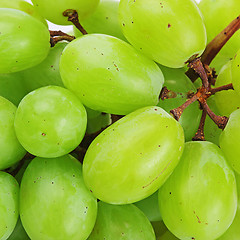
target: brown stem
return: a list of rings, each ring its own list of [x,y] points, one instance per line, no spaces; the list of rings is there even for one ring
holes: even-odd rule
[[[207,89],[209,85],[208,78],[208,77],[206,73],[205,68],[204,68],[200,58],[197,58],[189,62],[188,67],[189,67],[195,71],[200,77],[202,81],[204,87]]]
[[[167,89],[167,87],[163,87],[161,92],[159,96],[159,99],[163,100],[177,97],[177,94],[176,93],[172,91]]]
[[[63,12],[63,16],[68,17],[68,21],[72,22],[80,32],[84,35],[88,34],[87,32],[80,23],[79,20],[77,11],[72,9],[67,9],[67,10]]]
[[[194,95],[193,96],[193,97],[189,99],[183,104],[177,108],[174,109],[169,112],[172,113],[173,116],[178,122],[184,110],[191,104],[197,100],[198,100],[199,96],[200,95],[196,94]]]
[[[195,135],[192,139],[194,141],[206,141],[205,139],[204,132],[204,128],[207,112],[204,110],[203,109],[201,118],[200,122],[199,127]]]
[[[50,36],[54,37],[55,36],[71,36],[69,35],[68,34],[63,32],[59,30],[60,31],[55,31],[49,30],[50,34]]]
[[[215,88],[211,89],[211,94],[213,95],[217,92],[225,90],[234,90],[232,83],[225,85]]]
[[[201,99],[200,102],[203,109],[204,110],[205,110],[211,119],[215,122],[218,127],[218,128],[223,129],[224,129],[228,121],[228,117],[224,116],[219,116],[214,113],[209,107],[205,99]]]
[[[70,42],[74,40],[75,38],[74,36],[66,35],[62,35],[64,36],[51,37],[50,40],[51,47],[53,47],[59,42],[65,40]]]

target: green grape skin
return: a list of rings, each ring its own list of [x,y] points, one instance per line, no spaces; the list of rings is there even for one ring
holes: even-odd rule
[[[137,0],[121,0],[119,7],[119,18],[122,30],[124,35],[131,44],[136,48],[158,63],[165,66],[173,68],[179,68],[184,66],[186,61],[194,55],[201,55],[206,46],[206,32],[200,12],[194,1],[190,0]]]
[[[86,185],[95,196],[97,198],[105,202],[113,204],[127,204],[139,201],[149,196],[159,189],[172,172],[178,163],[182,153],[184,144],[184,136],[182,127],[178,122],[162,109],[158,107],[145,107],[134,112],[122,118],[110,126],[95,138],[87,150],[83,163],[83,175]],[[125,143],[128,139],[128,144]]]
[[[78,96],[84,105],[94,110],[119,115],[125,115],[142,107],[156,105],[164,80],[161,70],[155,63],[139,53],[132,46],[121,40],[107,35],[99,34],[89,34],[72,41],[64,50],[60,62],[60,72],[64,85]]]
[[[10,8],[20,10],[34,17],[40,21],[47,26],[48,26],[46,20],[38,13],[34,7],[34,6],[27,2],[23,0],[10,0],[12,1],[6,0],[1,0],[0,4],[0,8]]]
[[[171,231],[166,231],[164,234],[157,238],[157,240],[177,240],[179,239],[170,232]]]
[[[59,65],[60,57],[63,51],[67,44],[66,42],[59,42],[59,43],[54,46],[54,47],[50,49],[49,53],[45,60],[36,66],[33,67],[21,72],[21,75],[22,73],[24,79],[24,83],[28,91],[29,92],[42,87],[52,85],[63,87],[65,87],[64,86],[62,82],[59,70]]]
[[[22,159],[26,153],[26,150],[22,147],[17,138],[14,129],[14,120],[17,108],[16,107],[16,106],[6,99],[0,96],[0,133],[1,131],[0,140],[0,170],[6,169],[7,168],[13,165]]]
[[[19,218],[16,226],[14,230],[8,239],[9,240],[31,240],[28,236],[23,227],[21,222],[20,218]]]
[[[56,86],[49,86],[40,88],[26,95],[19,105],[16,114],[14,125],[17,137],[20,142],[27,151],[36,156],[49,158],[62,156],[74,150],[80,143],[84,136],[86,128],[87,120],[86,112],[84,107],[76,96],[66,89]]]
[[[173,91],[169,99],[161,100],[161,98],[157,106],[161,107],[168,112],[173,109],[178,107],[185,103],[191,93],[195,93],[197,90],[191,80],[186,77],[185,73],[185,69],[172,69],[165,67],[161,66],[162,71],[165,79],[164,85],[169,90]],[[182,126],[184,130],[185,140],[187,141],[191,141],[195,134],[198,128],[200,121],[201,115],[201,111],[199,110],[199,106],[198,102],[194,102],[187,108],[186,108],[181,116],[179,121]]]
[[[101,0],[96,10],[90,17],[85,20],[81,22],[82,26],[86,29],[88,33],[100,33],[110,35],[126,41],[126,39],[123,34],[121,30],[118,18],[118,9],[120,0]],[[81,32],[75,27],[74,28],[74,35],[77,37],[82,36]]]
[[[96,223],[92,232],[88,239],[89,240],[98,240],[100,239],[111,240],[115,239],[120,240],[131,240],[135,239],[148,240],[155,240],[155,235],[152,227],[146,216],[137,207],[132,204],[124,205],[113,205],[105,203],[100,201],[98,204],[98,213]]]
[[[173,173],[163,186],[159,191],[159,205],[163,220],[169,230],[177,237],[183,240],[197,239],[201,240],[203,239],[214,240],[222,235],[228,229],[234,218],[237,207],[237,195],[236,182],[233,170],[230,167],[225,159],[223,152],[214,143],[197,141],[195,142],[186,142],[184,151],[179,164]]]
[[[237,109],[239,109],[240,105],[240,97],[236,92],[235,90],[229,90],[225,91],[217,92],[214,97],[218,109],[221,115],[223,115],[229,117],[230,114]],[[230,60],[228,63],[223,66],[217,78],[216,82],[215,87],[218,87],[232,83],[232,79],[231,62]]]
[[[19,213],[19,206],[18,202],[19,198],[19,186],[16,180],[10,174],[0,171],[0,223],[1,221],[0,228],[0,240],[6,240],[10,236],[14,229],[18,219]]]
[[[239,78],[240,74],[240,49],[235,56],[232,62],[232,69],[231,67],[232,73],[232,82],[234,90],[235,90],[239,97],[240,99],[240,82]]]
[[[227,27],[229,23],[239,16],[240,8],[240,2],[237,0],[201,0],[198,6],[203,15],[203,19],[205,24],[207,33],[208,41],[209,42],[215,38],[223,29]],[[240,32],[236,32],[225,45],[214,59],[210,65],[218,71],[234,56],[236,52],[240,47],[239,40],[240,42]]]
[[[168,231],[168,230],[163,221],[162,220],[160,221],[155,221],[150,223],[152,224],[155,234],[155,235],[157,239],[161,236],[167,231]]]
[[[50,36],[49,32],[47,28],[43,23],[26,13],[19,10],[7,8],[0,8],[0,54],[1,55],[0,62],[0,73],[8,73],[17,72],[31,67],[38,64],[45,59],[49,51],[50,47]]]
[[[158,201],[158,191],[157,191],[148,197],[140,201],[134,203],[147,217],[151,222],[157,221],[161,221],[162,219],[161,214],[159,210]]]
[[[228,161],[234,170],[239,174],[240,174],[240,160],[239,162],[240,154],[239,144],[240,132],[240,126],[239,122],[240,116],[240,110],[238,109],[233,112],[230,116],[227,124],[225,128],[221,134],[219,140],[220,146],[224,153]]]
[[[34,240],[64,240],[68,239],[75,240],[85,240],[90,234],[95,224],[97,213],[97,201],[89,191],[84,184],[82,176],[81,164],[76,159],[69,155],[56,158],[42,158],[36,157],[28,166],[22,179],[20,190],[20,215],[23,226],[30,238]]]
[[[0,96],[1,96],[7,99],[15,105],[17,106],[23,98],[28,92],[26,87],[24,83],[24,80],[19,71],[18,73],[4,74],[0,74]]]
[[[76,10],[78,14],[79,20],[81,21],[85,19],[91,15],[95,10],[99,4],[99,0],[87,0],[89,1],[83,0],[59,0],[55,1],[43,0],[31,0],[33,4],[36,8],[39,13],[45,18],[51,22],[60,25],[71,25],[71,21],[68,21],[68,17],[64,17],[63,14],[64,11],[70,9]]]

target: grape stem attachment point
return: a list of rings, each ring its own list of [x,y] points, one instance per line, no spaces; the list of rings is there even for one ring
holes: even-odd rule
[[[72,22],[79,31],[84,35],[88,34],[87,32],[80,23],[79,20],[78,14],[76,10],[70,9],[68,9],[63,12],[63,16],[68,17],[68,21]]]

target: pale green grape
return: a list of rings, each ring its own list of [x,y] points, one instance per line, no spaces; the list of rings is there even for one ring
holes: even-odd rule
[[[0,134],[1,132],[0,139],[0,170],[5,169],[13,165],[22,159],[26,153],[26,151],[20,144],[16,136],[14,129],[14,120],[17,108],[11,102],[4,98],[0,96]]]
[[[107,203],[120,204],[132,203],[143,199],[154,193],[162,185],[172,172],[178,163],[182,153],[184,144],[184,136],[182,127],[178,122],[162,109],[158,107],[145,107],[134,112],[122,118],[110,126],[95,138],[88,149],[83,162],[83,175],[86,185],[97,198]]]
[[[0,240],[4,240],[8,239],[8,238],[13,231],[17,222],[17,221],[19,214],[19,203],[18,205],[19,198],[19,187],[17,181],[10,175],[4,172],[0,171],[0,224]]]
[[[81,165],[76,159],[69,155],[66,155],[61,157],[48,159],[46,158],[34,158],[25,171],[21,184],[20,191],[20,215],[22,223],[27,233],[32,240],[64,240],[68,239],[75,240],[86,240],[93,229],[97,213],[97,201],[85,186],[83,181],[82,174]]]
[[[232,82],[234,89],[235,90],[239,97],[240,99],[240,49],[235,56],[232,62],[232,69],[231,67],[232,73]]]
[[[68,18],[63,16],[63,13],[65,10],[72,9],[77,11],[80,21],[87,18],[89,16],[94,12],[99,3],[99,0],[49,0],[31,0],[34,5],[39,13],[48,20],[56,24],[63,25],[69,25],[72,23],[68,21]]]
[[[126,41],[126,39],[123,34],[121,30],[118,18],[118,8],[120,0],[101,0],[96,10],[90,17],[83,21],[81,23],[88,33],[100,33],[110,35],[121,39]],[[76,34],[74,35],[78,37],[82,35],[80,31],[76,28],[74,26],[74,33]]]
[[[164,234],[157,238],[157,240],[177,240],[179,239],[170,232],[171,231],[166,231]]]
[[[220,136],[219,143],[220,141],[220,146],[224,153],[228,161],[236,172],[240,175],[240,150],[239,146],[240,132],[240,109],[236,110],[230,115],[229,120],[224,130]]]
[[[158,201],[158,192],[156,192],[150,196],[149,197],[135,203],[134,204],[146,215],[149,220],[149,221],[153,222],[154,221],[158,221],[162,220],[161,214],[159,210]]]
[[[237,199],[236,182],[233,170],[229,166],[221,150],[215,144],[208,142],[199,142],[186,142],[184,151],[179,164],[176,168],[173,173],[159,191],[159,202],[160,210],[164,222],[170,231],[179,238],[183,240],[214,240],[222,235],[228,229],[234,218],[237,207]]]
[[[19,218],[16,226],[14,230],[8,239],[9,240],[31,240],[28,236],[23,227],[20,219]]]
[[[206,44],[206,32],[200,12],[193,0],[120,0],[119,11],[120,21],[123,33],[127,39],[134,47],[142,52],[155,61],[161,64],[169,67],[178,68],[183,67],[188,59],[194,55],[201,55],[205,48]]]
[[[102,202],[98,202],[98,213],[96,223],[92,232],[88,240],[114,240],[112,239],[121,240],[131,240],[135,239],[148,240],[155,240],[154,232],[152,227],[146,216],[135,206],[131,204],[127,205],[113,205]]]
[[[121,40],[107,35],[99,34],[89,34],[72,41],[64,50],[60,62],[60,72],[64,85],[78,96],[81,100],[83,104],[92,109],[108,113],[124,115],[142,107],[156,105],[157,103],[164,79],[161,71],[155,63],[139,53],[132,46]]]
[[[59,70],[59,65],[60,57],[64,48],[66,47],[67,43],[63,42],[60,42],[52,48],[50,50],[48,55],[46,59],[38,65],[33,67],[26,70],[21,73],[22,74],[24,79],[24,83],[26,86],[29,92],[34,90],[38,88],[50,85],[54,85],[64,87],[63,83],[62,82]]]
[[[87,118],[85,109],[79,100],[69,91],[63,88],[56,86],[48,86],[36,90],[30,93],[21,101],[17,110],[14,124],[17,137],[26,150],[35,156],[46,157],[56,157],[64,155],[75,149],[80,143],[84,136],[86,128]]]
[[[236,92],[235,90],[227,90],[225,91],[217,92],[215,95],[215,101],[220,113],[225,116],[229,116],[234,110],[239,109],[240,105],[240,97]],[[216,82],[215,87],[218,87],[232,83],[232,79],[231,62],[230,60],[228,63],[223,66],[217,78]]]
[[[47,22],[46,21],[36,10],[32,5],[24,0],[10,0],[12,1],[6,0],[1,0],[0,3],[0,8],[10,8],[20,10],[34,17],[43,23],[47,26]]]
[[[15,72],[26,69],[38,64],[45,59],[47,55],[50,48],[49,40],[50,40],[49,32],[46,26],[41,22],[35,18],[26,13],[19,10],[12,9],[8,8],[0,8],[0,56],[1,54],[0,63],[0,73],[8,73]]]
[[[172,91],[174,93],[170,93],[170,99],[160,100],[158,105],[168,112],[171,110],[180,106],[189,98],[189,94],[196,92],[197,90],[192,82],[187,77],[185,74],[185,69],[172,69],[161,66],[161,69],[164,75],[165,80],[164,85],[167,89]],[[179,121],[183,128],[186,141],[191,141],[194,136],[198,128],[200,121],[201,116],[201,112],[199,109],[199,105],[197,101],[185,109]]]
[[[1,96],[7,99],[13,103],[13,104],[18,105],[22,99],[28,92],[24,82],[24,80],[22,75],[19,71],[18,73],[4,74],[0,74],[0,96]]]
[[[198,6],[201,11],[203,15],[204,22],[206,27],[208,42],[209,42],[219,34],[223,29],[227,27],[227,25],[239,15],[240,11],[240,4],[239,0],[201,0]],[[222,67],[225,64],[234,56],[236,52],[240,47],[240,32],[236,32],[234,35],[221,50],[212,63],[211,66],[215,67],[218,72]]]

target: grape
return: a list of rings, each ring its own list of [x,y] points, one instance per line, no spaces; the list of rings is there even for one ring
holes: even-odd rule
[[[32,5],[27,2],[23,0],[10,0],[12,1],[6,0],[1,0],[0,4],[0,8],[10,8],[19,10],[23,11],[28,14],[34,17],[43,23],[47,26],[48,26],[46,21],[36,10]]]
[[[220,113],[225,116],[229,116],[232,112],[240,107],[240,97],[236,92],[235,90],[226,90],[228,91],[223,91],[215,93],[215,101]],[[217,78],[216,84],[215,87],[218,87],[232,83],[231,61],[228,62],[228,63],[223,66]]]
[[[31,240],[28,236],[23,227],[20,219],[19,218],[16,226],[13,232],[8,239],[9,240]]]
[[[191,81],[185,74],[185,69],[172,69],[161,66],[161,69],[163,72],[165,80],[164,85],[169,90],[174,91],[173,96],[170,92],[170,98],[163,101],[161,99],[158,104],[158,105],[168,112],[171,110],[180,106],[189,98],[189,94],[193,93],[197,91],[194,85]],[[190,141],[195,134],[198,128],[200,122],[201,114],[199,110],[199,106],[198,102],[192,104],[186,109],[185,109],[179,121],[183,128],[186,141]]]
[[[156,192],[150,196],[149,197],[135,203],[135,204],[140,210],[144,212],[144,213],[150,221],[158,221],[162,220],[161,214],[159,210],[158,201],[158,192]]]
[[[184,151],[179,164],[173,173],[163,186],[159,191],[159,202],[160,210],[164,222],[170,231],[179,238],[185,240],[196,239],[203,239],[214,240],[222,235],[228,229],[234,218],[237,206],[237,199],[236,182],[233,170],[229,166],[221,150],[215,144],[208,142],[186,142]]]
[[[223,29],[227,27],[230,22],[239,15],[240,9],[240,4],[239,0],[201,0],[198,6],[201,11],[203,15],[207,33],[208,41],[209,42],[219,34]],[[236,52],[240,47],[239,40],[240,42],[240,32],[236,32],[234,35],[221,50],[212,63],[211,66],[215,67],[218,72],[222,67],[225,64],[234,56]]]
[[[88,240],[97,240],[101,239],[110,240],[116,239],[117,240],[131,240],[135,239],[148,240],[155,240],[154,232],[152,227],[146,216],[135,206],[131,204],[127,205],[112,205],[102,202],[98,202],[98,213],[96,223],[92,232]]]
[[[145,107],[134,112],[122,118],[110,126],[97,136],[91,144],[86,153],[83,164],[83,176],[86,184],[95,197],[107,203],[120,204],[132,203],[143,199],[154,193],[160,187],[173,171],[179,161],[183,150],[184,142],[184,136],[182,128],[178,122],[162,109],[158,107]]]
[[[22,76],[19,71],[18,73],[4,74],[0,74],[0,96],[1,96],[7,99],[13,103],[13,104],[18,105],[22,99],[28,92],[26,87],[23,81],[24,81]]]
[[[129,42],[135,46],[135,48],[139,50],[155,61],[168,67],[177,68],[183,67],[188,59],[194,55],[201,55],[205,48],[206,44],[206,32],[200,12],[193,0],[190,0],[121,0],[119,7],[119,17],[123,33]]]
[[[8,238],[13,231],[17,222],[18,216],[19,215],[18,210],[18,209],[19,187],[17,182],[12,176],[7,173],[0,171],[0,224],[0,240],[4,240],[8,239]]]
[[[34,5],[39,13],[48,20],[56,24],[63,25],[68,25],[72,24],[68,21],[68,18],[63,16],[63,13],[65,10],[72,9],[77,11],[80,21],[84,20],[85,19],[94,12],[99,3],[99,0],[59,0],[55,1],[43,0],[31,0]]]
[[[0,8],[0,56],[1,54],[0,63],[0,73],[8,73],[15,72],[26,69],[38,64],[45,59],[50,48],[49,38],[50,40],[49,32],[46,26],[38,20],[31,16],[19,10],[3,8]]]
[[[83,21],[81,23],[88,33],[100,33],[110,35],[121,39],[125,41],[126,41],[126,39],[123,34],[121,30],[118,18],[118,9],[120,0],[101,0],[95,12],[90,17]],[[78,37],[82,35],[80,31],[78,29],[74,27],[74,35]]]
[[[87,118],[85,109],[79,100],[69,91],[63,88],[55,86],[48,86],[36,90],[28,94],[20,103],[16,113],[15,122],[14,122],[16,134],[20,142],[28,152],[36,156],[52,158],[50,157],[56,157],[64,155],[72,151],[79,145],[85,134]]]
[[[64,240],[68,239],[75,240],[86,240],[93,229],[97,213],[97,201],[87,189],[84,184],[82,176],[81,164],[74,158],[69,155],[66,155],[61,157],[48,159],[36,157],[29,165],[26,170],[23,177],[20,189],[20,215],[23,226],[31,239],[36,240]]]
[[[11,166],[22,159],[26,153],[25,149],[21,146],[16,136],[14,129],[14,119],[16,111],[17,108],[11,102],[4,98],[0,96],[0,133],[1,131],[0,140],[0,170],[5,169]]]
[[[24,83],[26,86],[29,92],[34,90],[38,88],[50,85],[54,85],[64,87],[63,83],[62,82],[59,70],[59,65],[60,57],[64,48],[66,47],[67,43],[63,42],[60,42],[52,48],[51,48],[47,57],[43,62],[36,66],[28,69],[22,72],[22,74],[24,78]]]
[[[238,95],[238,96],[240,100],[240,82],[239,78],[240,74],[240,49],[235,56],[233,61],[232,62],[232,69],[231,67],[232,73],[232,82],[234,89]]]
[[[164,234],[157,238],[157,240],[178,240],[178,238],[173,235],[170,231],[166,231]]]
[[[157,239],[161,236],[168,230],[165,225],[163,221],[155,221],[150,223],[152,224],[155,234],[155,235]]]
[[[240,126],[239,122],[240,116],[240,109],[236,110],[230,115],[229,120],[224,130],[220,136],[219,143],[220,141],[220,146],[224,153],[228,161],[236,172],[240,175],[240,160],[239,162],[240,156],[239,140],[240,136]]]
[[[139,53],[131,46],[125,42],[116,38],[107,35],[97,34],[89,34],[72,41],[64,50],[60,62],[60,72],[64,85],[78,96],[81,100],[83,104],[92,109],[113,114],[124,115],[142,107],[156,105],[158,101],[159,96],[164,79],[161,71],[156,64]]]

